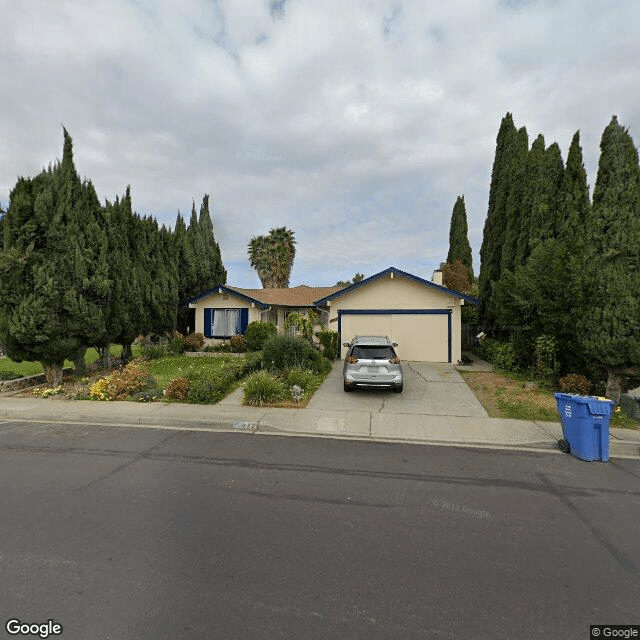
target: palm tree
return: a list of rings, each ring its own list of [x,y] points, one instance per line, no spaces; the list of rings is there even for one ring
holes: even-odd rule
[[[261,281],[263,288],[285,288],[289,286],[289,281],[295,255],[295,245],[294,232],[284,227],[270,229],[269,235],[263,236],[253,236],[248,244],[248,253],[251,266],[256,270]]]

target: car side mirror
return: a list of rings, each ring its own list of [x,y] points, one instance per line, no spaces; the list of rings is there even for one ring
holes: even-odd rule
[[[398,343],[395,343],[395,342],[391,344],[395,347],[399,346],[398,345]]]

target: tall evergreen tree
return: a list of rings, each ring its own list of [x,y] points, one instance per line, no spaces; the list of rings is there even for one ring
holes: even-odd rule
[[[545,240],[557,237],[559,224],[558,216],[559,208],[559,194],[564,174],[564,166],[559,145],[554,142],[545,151],[537,186],[534,192],[531,213],[529,236],[529,254],[539,244]]]
[[[205,288],[209,288],[219,284],[225,284],[227,280],[227,273],[223,265],[219,245],[215,238],[214,232],[214,228],[209,209],[209,195],[205,194],[201,205],[198,223],[203,240],[204,250],[202,261],[202,276]]]
[[[522,127],[516,134],[509,156],[509,173],[508,177],[509,187],[505,210],[505,229],[500,262],[500,273],[506,269],[513,269],[518,246],[520,231],[523,223],[522,218],[526,214],[523,210],[524,193],[526,189],[527,163],[529,153],[528,136],[526,129]]]
[[[558,236],[562,241],[573,244],[578,241],[583,245],[591,207],[586,172],[583,161],[583,156],[580,144],[580,133],[578,130],[574,135],[568,153],[566,165],[560,188],[558,200]]]
[[[502,253],[506,230],[506,208],[509,191],[510,173],[510,157],[517,131],[513,122],[511,113],[507,113],[502,120],[497,137],[489,196],[488,211],[483,233],[483,240],[480,252],[480,271],[478,281],[479,295],[482,301],[481,312],[484,322],[491,319],[490,298],[492,283],[499,279]]]
[[[447,256],[446,263],[453,265],[458,258],[468,269],[468,278],[471,283],[474,278],[471,247],[468,238],[468,227],[464,195],[457,198],[453,208],[450,225],[449,240],[449,250]]]
[[[618,403],[620,397],[622,376],[625,368],[640,365],[640,240],[640,169],[637,150],[629,133],[614,116],[603,132],[600,146],[601,152],[588,227],[588,259],[585,266],[585,288],[588,297],[585,312],[581,315],[577,330],[586,355],[597,365],[606,369],[608,377],[606,395]]]
[[[543,167],[543,161],[546,147],[544,136],[540,133],[532,144],[527,156],[525,185],[522,194],[520,222],[517,242],[516,240],[513,262],[513,268],[524,264],[529,254],[529,240],[531,229],[532,210]]]
[[[63,361],[68,358],[82,364],[85,351],[104,331],[103,305],[109,294],[110,283],[107,277],[105,237],[97,220],[100,209],[92,183],[80,181],[73,162],[72,140],[65,129],[62,161],[42,172],[32,180],[20,178],[12,192],[5,229],[7,249],[0,254],[0,339],[8,355],[16,361],[37,360],[41,362],[49,383],[55,386],[61,382]]]

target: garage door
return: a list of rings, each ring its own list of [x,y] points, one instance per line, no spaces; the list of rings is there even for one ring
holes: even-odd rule
[[[451,362],[451,313],[447,310],[414,310],[386,312],[354,310],[340,310],[339,317],[341,343],[348,342],[356,335],[387,335],[392,341],[398,343],[398,355],[402,360],[437,362]],[[342,357],[347,349],[342,348]]]

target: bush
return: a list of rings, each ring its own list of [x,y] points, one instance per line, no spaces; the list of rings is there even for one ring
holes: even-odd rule
[[[224,370],[231,375],[237,380],[239,380],[261,369],[262,367],[262,354],[258,352],[259,353],[249,353],[244,359],[240,359],[236,362],[229,364]]]
[[[9,371],[0,371],[0,381],[5,381],[17,379],[22,378],[23,376],[13,371],[7,370]]]
[[[322,347],[322,355],[326,358],[332,361],[338,359],[340,355],[340,337],[337,332],[323,329],[316,333]]]
[[[109,376],[99,379],[90,389],[89,395],[100,400],[121,400],[135,393],[156,385],[155,381],[148,371],[138,363],[132,362],[120,371],[115,371]]]
[[[163,397],[163,392],[159,389],[152,389],[134,393],[131,397],[140,402],[152,402]]]
[[[509,371],[514,371],[518,369],[517,364],[518,360],[516,350],[514,346],[511,342],[499,342],[490,338],[486,338],[476,350],[479,356],[489,362],[497,368]]]
[[[247,350],[246,341],[244,335],[237,334],[230,338],[230,343],[231,351],[235,353],[242,353]]]
[[[284,384],[274,376],[266,372],[261,371],[253,374],[246,380],[244,391],[244,404],[256,406],[262,406],[283,400],[287,397],[287,391]]]
[[[204,345],[205,339],[203,334],[199,332],[195,332],[187,335],[183,338],[185,349],[186,351],[195,352],[202,350]]]
[[[167,350],[170,355],[182,355],[186,349],[183,336],[178,333],[173,337],[169,338],[167,341]]]
[[[308,341],[303,339],[294,337],[287,334],[281,334],[272,337],[266,341],[263,348],[262,357],[264,368],[279,372],[289,369],[296,368],[310,368],[315,371],[319,367],[326,366],[317,359],[322,357],[311,345]]]
[[[245,333],[246,346],[248,351],[258,351],[262,350],[265,342],[271,337],[277,335],[277,330],[275,324],[268,322],[260,322],[254,321],[249,324]]]
[[[214,404],[226,397],[231,390],[235,382],[235,377],[226,372],[210,377],[192,380],[188,390],[187,398],[190,403],[199,404]]]
[[[143,358],[149,360],[159,359],[164,357],[168,355],[168,350],[166,342],[162,342],[157,344],[145,344],[143,347]]]
[[[305,392],[316,385],[316,378],[313,371],[296,368],[289,371],[284,381],[285,386],[290,389],[294,386],[300,386]]]
[[[185,377],[178,377],[171,380],[164,390],[164,396],[171,399],[180,400],[184,400],[187,398],[190,384],[189,380]]]
[[[228,342],[224,342],[205,346],[203,351],[207,353],[215,353],[228,352],[232,350]]]
[[[569,374],[559,379],[560,390],[565,393],[583,395],[588,395],[592,385],[585,376],[577,374]]]

